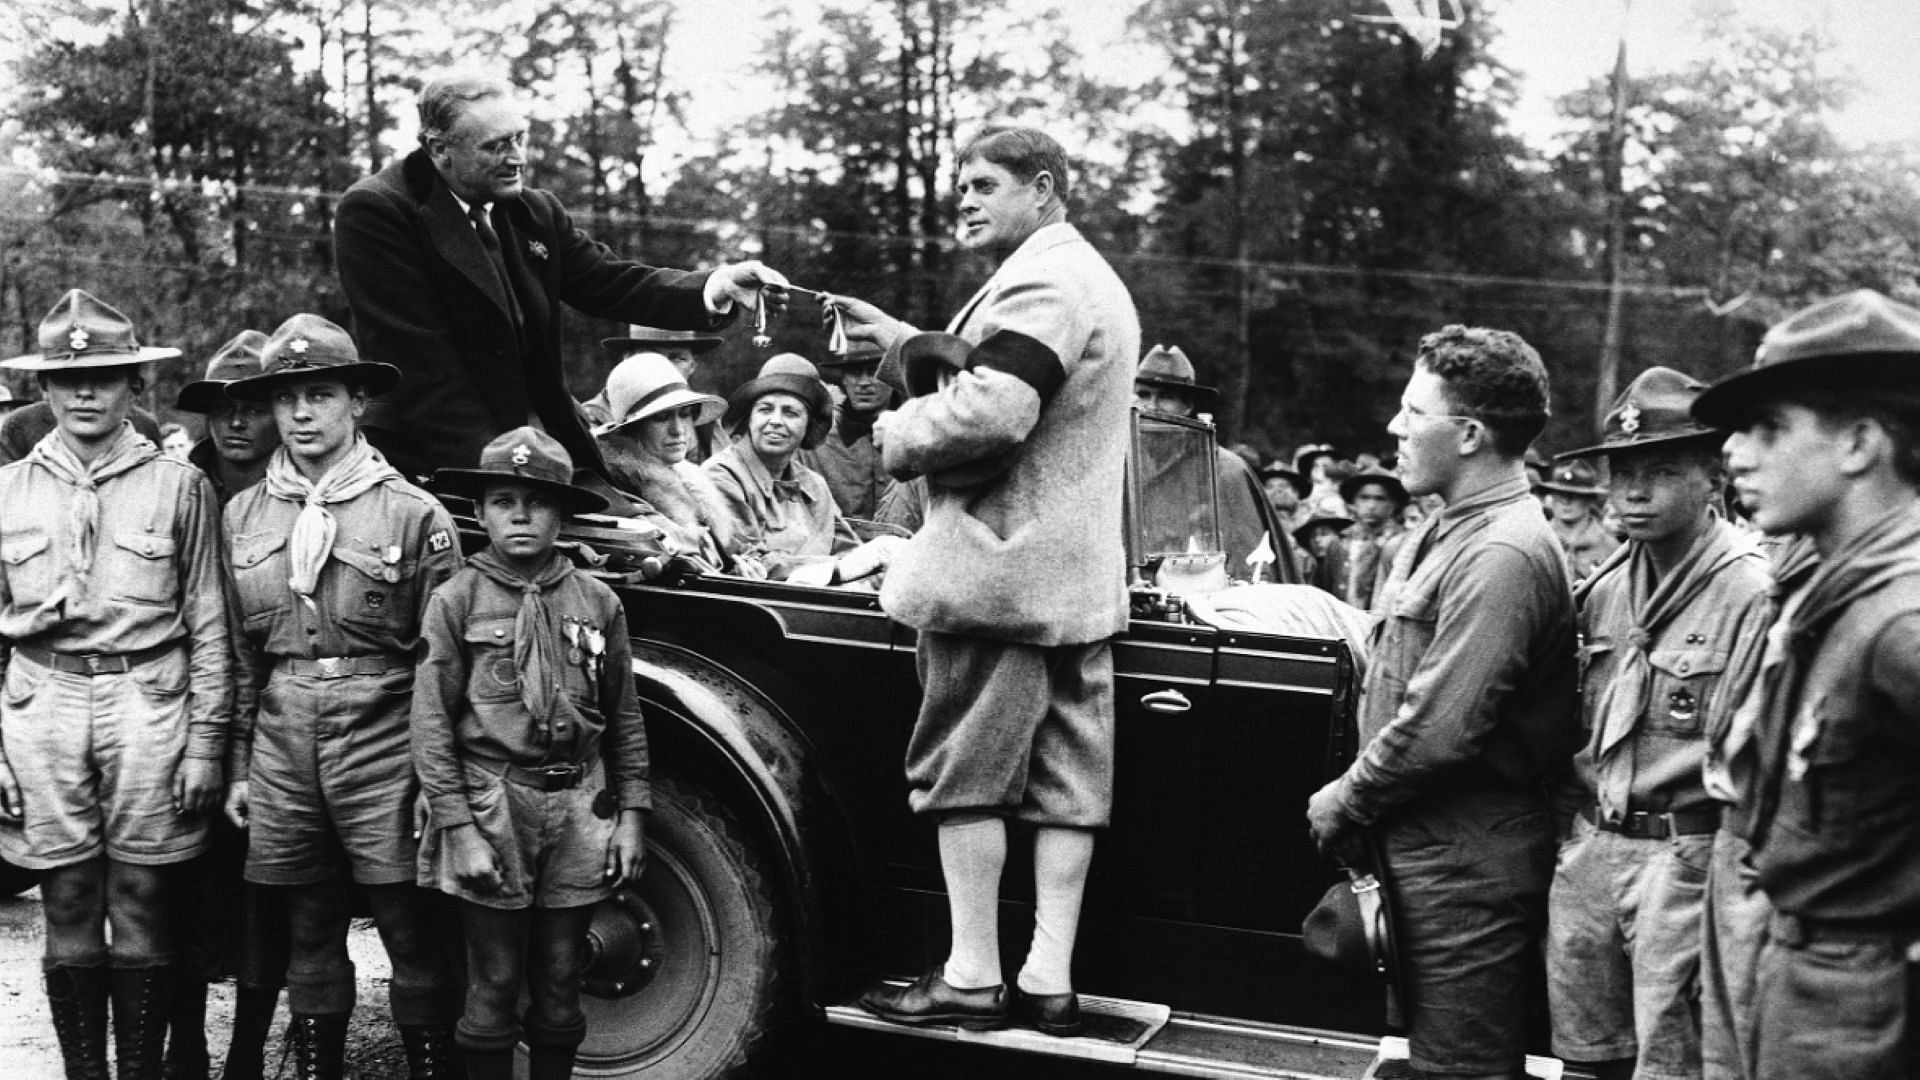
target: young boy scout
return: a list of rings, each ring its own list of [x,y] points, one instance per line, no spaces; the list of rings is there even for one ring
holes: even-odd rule
[[[1702,1075],[1697,1000],[1703,905],[1708,867],[1722,812],[1702,785],[1703,733],[1710,719],[1732,711],[1749,686],[1769,613],[1767,562],[1755,544],[1714,512],[1724,481],[1718,433],[1696,422],[1687,410],[1705,386],[1678,371],[1656,366],[1635,379],[1606,416],[1601,444],[1561,455],[1561,459],[1608,458],[1611,492],[1629,539],[1576,590],[1583,647],[1583,702],[1588,743],[1575,757],[1578,812],[1561,844],[1550,899],[1546,954],[1554,1049],[1563,1059],[1595,1064],[1600,1077],[1682,1078]]]
[[[1759,965],[1755,1074],[1801,1080],[1912,1076],[1920,1072],[1914,966],[1920,958],[1920,624],[1920,311],[1864,289],[1805,309],[1768,331],[1751,370],[1715,384],[1693,406],[1702,422],[1735,431],[1725,445],[1734,486],[1757,527],[1769,534],[1801,533],[1813,542],[1821,561],[1804,586],[1785,599],[1763,657],[1756,720],[1757,779],[1743,806],[1757,879],[1775,909]]]
[[[450,516],[432,496],[405,481],[357,431],[369,397],[391,388],[400,375],[390,365],[362,362],[346,331],[315,315],[295,315],[276,329],[263,353],[263,372],[226,388],[238,400],[270,400],[282,441],[261,482],[234,497],[224,516],[244,626],[239,651],[247,687],[257,691],[257,718],[242,717],[235,737],[250,740],[228,796],[229,814],[250,826],[246,879],[282,888],[293,939],[287,982],[295,1054],[301,1077],[340,1077],[346,1027],[355,997],[354,968],[347,954],[347,874],[362,885],[394,970],[389,1001],[415,1077],[446,1075],[460,1003],[435,931],[434,894],[415,885],[413,808],[417,789],[409,751],[409,713],[420,622],[429,592],[455,570],[459,554]]]
[[[478,469],[439,469],[432,484],[437,491],[471,498],[491,542],[431,598],[422,630],[425,645],[412,712],[413,756],[431,809],[420,859],[420,880],[460,899],[468,953],[469,988],[457,1035],[471,1080],[510,1080],[514,1045],[523,1035],[530,1049],[529,1080],[566,1080],[586,1028],[580,997],[593,905],[638,876],[643,857],[643,815],[649,809],[648,748],[632,675],[622,603],[608,586],[580,572],[553,545],[566,516],[605,508],[604,498],[569,483],[573,465],[565,449],[547,434],[525,426],[501,435],[482,450]],[[523,989],[530,1003],[523,1022],[515,1014]]]
[[[0,474],[0,660],[6,688],[0,704],[0,855],[20,866],[46,871],[41,883],[46,925],[45,987],[69,1077],[106,1078],[105,1024],[111,997],[119,1076],[131,1080],[159,1078],[173,947],[165,922],[168,866],[192,859],[207,846],[208,813],[217,807],[231,698],[231,647],[215,495],[194,467],[165,457],[126,422],[147,361],[179,355],[178,350],[142,348],[127,317],[82,291],[70,291],[39,325],[39,353],[6,360],[5,367],[38,372],[57,427]]]

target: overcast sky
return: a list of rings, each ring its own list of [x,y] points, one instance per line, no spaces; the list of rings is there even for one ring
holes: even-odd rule
[[[1920,0],[1732,0],[1744,20],[1795,29],[1810,25],[1825,27],[1836,39],[1836,59],[1856,72],[1863,85],[1858,101],[1832,121],[1838,134],[1848,142],[1903,141],[1920,145],[1920,93],[1914,90],[1913,66],[1920,55]],[[1490,0],[1491,16],[1500,34],[1496,52],[1522,76],[1523,101],[1515,122],[1522,134],[1537,141],[1550,136],[1553,123],[1551,100],[1610,70],[1622,21],[1620,0]],[[758,18],[773,5],[772,0],[730,0],[726,3],[682,3],[668,57],[677,84],[690,89],[695,131],[734,121],[754,109],[758,88],[746,72],[758,40]],[[1677,70],[1703,54],[1698,31],[1689,25],[1696,0],[1635,0],[1627,18],[1629,65],[1635,74]],[[1138,5],[1132,0],[1008,0],[1016,8],[1060,7],[1074,24],[1081,49],[1108,71],[1129,71],[1130,48],[1122,44],[1125,16]],[[1356,13],[1386,14],[1385,0],[1352,0]],[[802,9],[817,0],[793,0]]]

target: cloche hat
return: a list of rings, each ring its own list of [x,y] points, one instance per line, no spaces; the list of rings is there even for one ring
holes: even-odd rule
[[[605,394],[610,420],[594,428],[592,433],[597,437],[617,431],[631,424],[689,405],[700,406],[695,424],[709,424],[725,410],[726,402],[719,397],[693,391],[669,359],[660,353],[642,352],[623,359],[608,376]]]
[[[799,354],[783,353],[767,359],[756,377],[736,389],[729,397],[722,423],[730,432],[740,431],[754,402],[769,393],[786,393],[800,398],[808,407],[810,419],[807,431],[801,442],[802,449],[813,449],[825,438],[833,419],[831,398],[814,365]]]

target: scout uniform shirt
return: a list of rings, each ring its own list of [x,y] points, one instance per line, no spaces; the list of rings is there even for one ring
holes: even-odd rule
[[[1742,701],[1756,671],[1771,611],[1766,560],[1749,537],[1716,518],[1682,561],[1657,583],[1652,580],[1651,560],[1641,545],[1629,544],[1611,557],[1579,591],[1583,632],[1583,703],[1589,742],[1574,759],[1584,791],[1595,801],[1602,820],[1618,823],[1630,812],[1681,813],[1712,808],[1703,781],[1704,731],[1712,718],[1727,715]]]
[[[0,471],[0,640],[9,648],[34,648],[68,655],[145,653],[174,643],[187,646],[188,757],[219,759],[231,718],[232,670],[216,498],[211,486],[196,467],[163,456],[152,443],[127,425],[89,466],[81,466],[53,432],[45,437],[23,458]],[[84,499],[97,507],[89,538],[73,536],[76,505]],[[80,484],[71,473],[83,469],[89,481]]]
[[[462,760],[529,767],[590,763],[594,754],[602,754],[615,810],[651,809],[648,744],[632,673],[631,654],[622,604],[608,585],[575,570],[560,554],[536,580],[550,634],[546,655],[556,661],[550,680],[555,690],[548,718],[540,722],[524,699],[523,682],[536,667],[519,659],[527,653],[521,641],[523,596],[473,567],[492,553],[483,551],[433,595],[422,628],[426,649],[415,683],[412,718],[414,758],[436,830],[473,820],[462,770]]]
[[[334,544],[309,602],[297,597],[290,586],[289,543],[302,503],[272,495],[268,483],[254,485],[232,499],[225,516],[243,628],[240,653],[246,687],[263,688],[274,665],[287,658],[342,663],[344,658],[389,658],[410,669],[419,643],[419,629],[429,593],[457,569],[461,553],[450,515],[432,496],[395,475],[348,501],[326,505],[338,524]],[[236,726],[234,751],[230,756],[236,782],[247,778],[247,752],[253,736],[253,717],[244,715]]]

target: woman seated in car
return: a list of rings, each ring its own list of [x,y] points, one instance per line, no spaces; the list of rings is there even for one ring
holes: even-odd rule
[[[834,417],[830,397],[813,364],[797,354],[784,353],[767,360],[757,377],[738,388],[729,398],[722,425],[735,436],[731,445],[704,464],[727,509],[728,526],[746,550],[762,553],[770,576],[781,580],[797,574],[809,581],[826,569],[829,583],[835,554],[852,546],[854,539],[834,501],[824,476],[796,461],[797,452],[819,445]]]
[[[609,375],[605,395],[612,420],[593,429],[617,492],[630,498],[629,507],[611,506],[612,513],[628,510],[661,530],[665,548],[708,572],[731,572],[764,579],[766,572],[758,560],[740,550],[726,502],[704,471],[687,460],[698,427],[716,419],[726,406],[721,398],[693,391],[670,360],[659,353],[638,353],[623,360]]]

